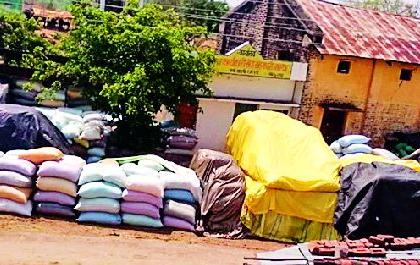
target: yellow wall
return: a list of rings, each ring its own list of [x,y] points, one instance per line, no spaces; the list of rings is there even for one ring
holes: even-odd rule
[[[311,59],[308,82],[305,87],[301,110],[300,119],[309,124],[320,127],[323,116],[323,109],[319,107],[319,103],[349,103],[363,110],[368,106],[365,113],[350,112],[347,116],[345,134],[362,133],[373,138],[376,145],[382,145],[384,134],[395,131],[420,131],[419,115],[420,111],[420,66],[392,62],[389,66],[385,61],[359,58],[327,55]],[[350,73],[346,74],[337,73],[338,60],[348,60],[352,62]],[[400,77],[401,68],[414,69],[411,81],[405,81],[401,82]]]

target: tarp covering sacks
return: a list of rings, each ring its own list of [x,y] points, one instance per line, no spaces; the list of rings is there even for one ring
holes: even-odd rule
[[[0,150],[5,151],[16,149],[26,149],[44,147],[50,146],[55,147],[66,153],[70,152],[68,143],[64,136],[45,116],[35,109],[31,107],[27,107],[19,105],[7,104],[0,104],[0,137],[2,140],[0,143]]]
[[[242,171],[236,164],[232,156],[219,152],[206,149],[200,149],[195,154],[191,163],[191,167],[196,173],[201,182],[203,189],[203,197],[201,207],[201,212],[203,220],[203,224],[206,231],[217,233],[224,233],[229,234],[233,232],[240,232],[242,227],[240,217],[241,210],[245,197],[245,177]]]
[[[351,238],[360,238],[380,234],[388,234],[399,237],[420,236],[420,228],[419,224],[420,216],[420,173],[404,166],[378,162],[374,162],[370,164],[366,163],[357,163],[344,167],[341,173],[341,190],[335,216],[335,226],[340,233]]]
[[[339,176],[340,162],[325,142],[320,132],[316,128],[308,126],[285,115],[270,111],[255,111],[242,114],[236,118],[227,135],[227,149],[248,177],[246,183],[245,214],[242,215],[242,221],[252,232],[260,236],[283,241],[303,241],[319,239],[336,239],[338,235],[333,228],[333,216],[339,188]],[[295,236],[291,233],[274,233],[264,229],[267,225],[267,218],[270,214],[271,224],[277,223],[276,230],[281,231],[287,231],[295,227],[303,229],[299,236]],[[288,222],[276,222],[275,218],[281,218],[290,217]],[[314,226],[322,228],[308,234],[309,228]],[[260,220],[260,226],[255,225],[256,220]],[[250,219],[249,211],[254,218]],[[323,230],[331,231],[326,234]]]

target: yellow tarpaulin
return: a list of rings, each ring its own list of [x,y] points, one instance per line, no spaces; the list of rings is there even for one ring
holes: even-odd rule
[[[245,203],[248,208],[253,214],[258,215],[264,214],[271,211],[281,215],[287,215],[310,220],[326,223],[332,223],[337,200],[337,193],[313,192],[303,192],[289,191],[267,188],[263,185],[253,180],[249,177],[246,177],[246,194]]]
[[[280,215],[271,211],[261,215],[256,215],[248,211],[245,206],[242,211],[241,220],[244,225],[255,235],[284,242],[305,242],[317,240],[340,240],[341,237],[332,224],[316,222],[290,216]]]
[[[239,166],[252,178],[267,187],[291,191],[306,191],[335,192],[339,190],[339,176],[340,162],[324,141],[322,136],[318,129],[306,125],[283,114],[271,111],[261,111],[243,113],[236,118],[227,135],[227,146],[229,153],[233,155]]]
[[[344,158],[340,160],[341,164],[343,167],[356,163],[365,163],[380,162],[397,165],[404,166],[408,167],[416,171],[420,171],[420,165],[417,161],[413,160],[391,160],[384,158],[385,157],[369,154],[361,154],[347,158]]]

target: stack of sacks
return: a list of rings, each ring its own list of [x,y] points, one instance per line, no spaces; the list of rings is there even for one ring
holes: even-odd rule
[[[101,113],[93,112],[87,112],[83,117],[83,121],[84,125],[83,130],[79,138],[88,142],[87,159],[87,163],[94,163],[102,160],[105,156],[106,142],[106,138],[110,131],[109,127],[105,126],[106,125],[107,117]]]
[[[6,155],[0,158],[0,212],[12,213],[25,216],[31,216],[32,208],[32,203],[29,199],[32,192],[32,176],[34,176],[36,172],[36,166],[32,163],[26,160],[20,159],[13,155]]]
[[[92,163],[83,167],[79,182],[80,188],[78,194],[80,197],[79,201],[75,208],[75,209],[81,213],[77,220],[80,222],[87,222],[111,225],[117,225],[121,224],[121,218],[119,214],[120,210],[120,204],[119,200],[122,196],[122,192],[121,187],[124,187],[126,180],[126,176],[123,170],[119,167],[117,163],[113,164],[109,163]]]
[[[88,163],[95,163],[104,158],[106,146],[106,139],[112,128],[106,124],[110,121],[110,116],[95,112],[90,111],[84,112],[82,110],[67,108],[60,108],[53,110],[45,108],[38,108],[44,115],[48,117],[51,121],[64,135],[69,142],[73,143],[73,151],[79,156],[87,160]]]
[[[373,149],[367,145],[371,139],[361,135],[347,135],[337,140],[330,145],[330,149],[340,158],[346,158],[360,154],[372,154]]]
[[[36,211],[41,214],[50,215],[56,215],[70,217],[74,217],[75,215],[73,209],[75,205],[77,185],[81,172],[83,166],[86,164],[84,160],[76,156],[69,155],[65,155],[60,161],[46,161],[41,164],[37,173],[38,177],[37,186],[39,189],[34,196],[34,201],[37,202]]]
[[[164,183],[165,187],[164,200],[165,198],[164,213],[164,226],[193,231],[196,224],[196,210],[200,197],[200,184],[197,178],[191,178],[185,175],[181,175],[167,171],[161,171],[159,174],[161,179]]]
[[[180,165],[189,166],[193,155],[193,150],[197,144],[198,140],[197,136],[195,131],[191,129],[185,128],[169,127],[171,128],[166,128],[161,130],[168,136],[167,140],[167,144],[168,148],[165,151],[164,155],[166,160],[172,161]]]
[[[28,106],[33,106],[56,107],[64,107],[65,97],[64,91],[59,91],[53,95],[53,99],[43,100],[39,102],[37,100],[38,95],[43,89],[42,85],[38,83],[31,83],[31,91],[24,88],[25,84],[28,83],[26,80],[17,80],[12,84],[12,88],[10,91],[10,102],[18,104]]]
[[[123,193],[123,201],[121,205],[122,219],[123,223],[128,225],[150,227],[158,228],[163,226],[161,220],[160,211],[163,207],[163,203],[164,187],[162,182],[159,178],[159,175],[156,166],[161,169],[158,165],[147,164],[151,167],[141,166],[131,163],[127,163],[121,166],[127,176],[126,185],[126,189]]]

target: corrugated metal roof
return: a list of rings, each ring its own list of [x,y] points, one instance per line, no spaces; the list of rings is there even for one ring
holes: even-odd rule
[[[327,54],[353,56],[378,59],[404,62],[416,64],[420,64],[420,19],[411,17],[399,16],[382,12],[354,8],[346,6],[328,3],[317,0],[297,0],[311,20],[315,22],[324,33],[323,45],[319,45],[318,48],[321,54]]]

